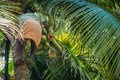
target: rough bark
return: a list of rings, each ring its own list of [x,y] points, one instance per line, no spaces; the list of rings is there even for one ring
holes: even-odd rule
[[[15,79],[18,80],[30,80],[29,71],[25,63],[23,63],[23,64],[15,67]]]
[[[14,66],[15,80],[30,80],[29,70],[26,63],[24,62],[25,63],[20,64],[22,65]],[[13,54],[13,61],[15,62],[17,59],[17,54],[15,53],[18,53],[14,51]]]

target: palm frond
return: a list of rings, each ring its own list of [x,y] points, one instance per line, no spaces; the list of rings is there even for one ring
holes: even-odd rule
[[[92,2],[107,10],[119,19],[120,19],[119,15],[120,17],[120,2],[117,0],[86,0]]]
[[[1,1],[0,4],[0,17],[3,18],[17,22],[18,20],[17,16],[23,13],[22,12],[22,11],[20,7],[20,4],[15,2],[9,1]]]
[[[62,19],[69,22],[69,26],[67,28],[70,33],[73,37],[74,40],[78,39],[81,40],[84,45],[84,47],[85,49],[90,48],[92,51],[91,55],[93,55],[94,59],[100,61],[98,62],[103,62],[105,66],[110,65],[108,64],[112,62],[110,61],[115,59],[115,60],[112,64],[113,67],[110,67],[113,73],[116,69],[120,68],[118,64],[120,61],[118,55],[119,57],[119,53],[116,51],[118,50],[120,46],[119,47],[120,39],[119,41],[120,35],[120,24],[119,20],[110,13],[107,11],[101,8],[95,4],[86,1],[70,0],[44,0],[46,1],[42,1],[40,8],[42,8],[42,10],[44,10],[43,14],[45,14],[50,17],[48,18],[56,23],[54,21]],[[64,27],[63,25],[59,27]],[[115,54],[116,56],[113,55]],[[55,27],[57,27],[56,25]]]
[[[3,36],[7,36],[8,39],[12,41],[13,44],[15,39],[16,38],[18,33],[20,33],[20,31],[18,27],[16,27],[15,23],[11,21],[6,19],[0,18],[0,29],[5,35]]]
[[[17,16],[22,13],[22,11],[20,7],[19,8],[20,4],[9,1],[4,1],[6,2],[1,1],[0,4],[0,29],[7,37],[9,39],[13,42],[11,43],[14,43],[14,41],[18,33],[20,34],[20,29],[18,27],[18,17]]]

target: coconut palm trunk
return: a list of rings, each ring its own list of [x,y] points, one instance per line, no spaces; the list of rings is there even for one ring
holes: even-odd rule
[[[18,80],[30,80],[29,73],[29,71],[25,63],[22,64],[22,65],[15,67],[15,79]]]
[[[14,73],[15,73],[15,78],[16,80],[30,80],[30,76],[29,76],[29,70],[25,62],[18,66],[14,66]],[[13,61],[14,61],[14,64],[18,57],[17,57],[17,52],[16,51],[13,52]],[[14,47],[15,48],[15,47]],[[14,50],[15,50],[15,49]]]

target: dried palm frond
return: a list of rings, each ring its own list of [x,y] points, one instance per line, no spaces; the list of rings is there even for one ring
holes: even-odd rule
[[[20,4],[15,2],[9,1],[0,1],[0,31],[2,31],[8,39],[10,39],[13,44],[14,42],[14,41],[17,35],[17,33],[20,33],[21,32],[19,28],[18,27],[18,17],[17,16],[23,13],[22,12],[22,11],[20,7]]]
[[[5,35],[9,40],[11,40],[12,43],[14,43],[14,39],[16,38],[18,33],[20,33],[20,29],[18,27],[17,28],[15,23],[11,21],[6,19],[0,18],[0,29]]]

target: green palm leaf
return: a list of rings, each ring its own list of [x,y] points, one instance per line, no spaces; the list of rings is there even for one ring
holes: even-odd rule
[[[112,67],[110,67],[111,72],[113,72],[119,69],[120,69],[120,66],[118,65],[120,61],[118,55],[119,57],[119,55],[118,51],[120,46],[119,45],[120,39],[119,41],[120,35],[120,23],[118,19],[109,12],[92,3],[86,1],[70,0],[59,0],[61,1],[53,0],[44,0],[46,1],[41,1],[43,2],[39,4],[43,5],[41,6],[44,11],[43,14],[45,14],[49,16],[49,19],[55,22],[56,20],[64,19],[67,22],[69,22],[69,26],[67,26],[68,30],[73,37],[74,40],[78,39],[83,41],[81,42],[85,45],[84,46],[85,49],[90,48],[92,51],[91,55],[93,55],[94,59],[99,61],[100,62],[104,62],[104,65],[108,66],[110,62],[112,65]],[[60,26],[58,27],[64,27],[62,26],[64,25]],[[59,26],[54,26],[57,27]],[[53,23],[55,24],[57,23]],[[114,55],[115,53],[115,57]],[[112,62],[113,61],[115,62]]]
[[[120,19],[119,15],[120,17],[120,4],[119,0],[86,0],[92,2],[99,5],[101,7],[107,10],[119,19]]]

